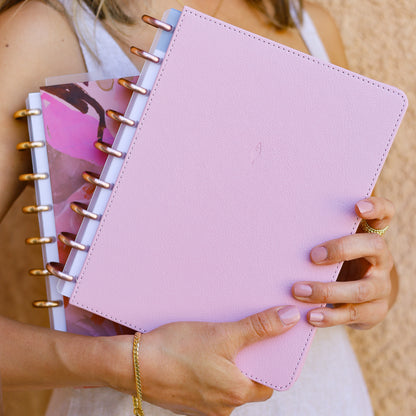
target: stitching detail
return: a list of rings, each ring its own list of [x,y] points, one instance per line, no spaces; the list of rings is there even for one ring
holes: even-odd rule
[[[78,279],[77,285],[73,292],[72,299],[76,305],[91,312],[96,313],[126,326],[134,327],[132,323],[116,318],[111,315],[78,302],[75,302],[79,288],[93,252],[96,244],[113,203],[116,194],[124,176],[127,166],[137,142],[137,137],[142,128],[153,101],[154,96],[158,88],[167,66],[178,36],[183,26],[183,20],[186,15],[190,15],[218,26],[225,30],[229,30],[299,57],[331,70],[335,71],[356,80],[378,88],[402,98],[403,103],[375,173],[369,186],[366,197],[369,197],[379,174],[387,153],[390,147],[404,112],[407,105],[407,99],[403,92],[395,88],[391,88],[386,85],[346,70],[284,46],[259,36],[230,25],[205,15],[200,14],[188,8],[185,8],[171,40],[168,51],[164,59],[151,94],[146,105],[145,110],[141,118],[115,187],[114,187],[107,207],[104,215],[101,220],[100,225],[89,251],[83,270]],[[242,372],[250,378],[275,389],[279,390],[286,389],[294,382],[295,376],[315,329],[311,328],[304,344],[300,351],[298,360],[289,381],[286,385],[278,386],[246,372]],[[358,215],[350,234],[354,234],[358,228],[359,220]],[[339,264],[335,270],[331,280],[335,281],[342,264]],[[146,332],[141,328],[134,328],[142,332]]]

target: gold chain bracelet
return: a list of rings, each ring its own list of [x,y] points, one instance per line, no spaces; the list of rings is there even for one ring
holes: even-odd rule
[[[138,357],[140,345],[141,333],[137,331],[134,336],[133,345],[133,358],[134,370],[136,389],[136,394],[131,397],[133,397],[134,415],[137,416],[145,416],[142,407],[142,392],[140,376],[140,370]]]

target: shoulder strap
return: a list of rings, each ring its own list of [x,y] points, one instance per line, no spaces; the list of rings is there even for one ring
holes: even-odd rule
[[[100,22],[86,6],[82,4],[76,4],[74,9],[74,3],[70,0],[59,0],[64,7],[70,18],[74,19],[74,11],[78,21],[74,26],[75,31],[78,38],[86,67],[91,79],[112,78],[116,78],[122,76],[134,76],[138,74],[138,70],[121,48]]]
[[[291,1],[290,6],[290,13],[295,25],[299,32],[305,44],[311,55],[328,62],[330,61],[328,55],[321,39],[312,20],[307,12],[303,9],[303,21],[304,22],[300,23],[297,12],[296,8]]]

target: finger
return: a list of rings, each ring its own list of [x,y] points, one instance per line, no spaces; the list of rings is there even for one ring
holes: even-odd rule
[[[271,389],[271,388],[253,381],[252,382],[252,388],[250,394],[248,398],[248,402],[259,402],[267,400],[271,397],[273,393],[273,389]]]
[[[227,334],[227,336],[231,341],[236,353],[244,347],[256,342],[279,335],[295,325],[300,320],[300,314],[298,310],[295,306],[281,306],[283,307],[274,308],[252,315],[239,321],[222,324]]]
[[[328,303],[332,304],[345,303],[351,303],[358,304],[386,298],[389,296],[391,289],[391,281],[385,272],[382,278],[375,275],[355,281],[343,282],[332,282],[328,283],[318,282],[299,282],[292,286],[292,293],[295,298],[301,301],[311,303]]]
[[[356,212],[361,218],[366,219],[368,224],[373,228],[378,229],[382,229],[389,225],[395,213],[395,209],[392,202],[384,198],[376,197],[371,197],[366,199],[362,200],[357,203],[355,208]]]
[[[364,258],[372,264],[381,268],[391,269],[393,264],[393,260],[385,242],[382,237],[376,234],[360,233],[329,241],[312,249],[310,255],[311,259],[315,264],[326,265],[360,258]]]
[[[314,326],[323,328],[338,325],[350,325],[358,329],[367,329],[372,327],[383,320],[388,311],[388,304],[387,300],[361,304],[346,304],[336,308],[320,308],[309,311],[307,315],[307,320]]]

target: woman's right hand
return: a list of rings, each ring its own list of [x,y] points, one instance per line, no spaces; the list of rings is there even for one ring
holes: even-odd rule
[[[299,311],[293,306],[272,308],[236,322],[220,323],[185,322],[173,323],[162,326],[142,336],[139,351],[139,358],[143,396],[144,400],[179,414],[205,416],[228,416],[235,408],[248,402],[263,401],[271,396],[273,390],[247,378],[235,365],[234,358],[241,349],[255,342],[281,334],[295,325],[300,317]],[[113,379],[112,387],[134,393],[134,383],[132,362],[130,357],[130,364],[124,367],[124,377],[120,374],[119,380],[128,384],[115,386]],[[131,357],[132,341],[131,337],[125,337],[125,354],[128,350]]]

